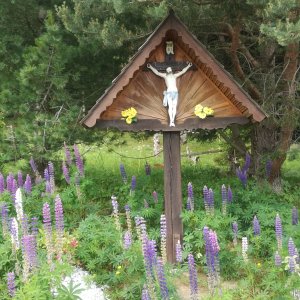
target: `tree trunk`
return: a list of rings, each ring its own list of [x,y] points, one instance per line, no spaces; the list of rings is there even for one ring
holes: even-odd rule
[[[295,42],[288,45],[286,49],[284,60],[283,83],[283,96],[286,100],[284,110],[284,116],[282,122],[278,145],[277,146],[277,154],[275,159],[273,160],[271,172],[269,180],[272,185],[276,187],[280,182],[280,173],[282,165],[286,158],[287,151],[288,151],[292,141],[292,136],[296,126],[296,119],[295,115],[297,115],[295,106],[296,90],[296,75],[298,70],[299,50],[299,43]]]

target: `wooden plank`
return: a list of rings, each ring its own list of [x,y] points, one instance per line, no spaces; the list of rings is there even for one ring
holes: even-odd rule
[[[121,131],[132,131],[134,132],[147,130],[150,131],[177,131],[199,129],[213,129],[224,128],[232,124],[238,124],[243,125],[249,123],[250,121],[248,118],[243,116],[244,117],[207,117],[206,119],[202,120],[196,117],[187,119],[186,118],[182,124],[178,124],[174,127],[169,127],[168,124],[164,124],[160,121],[156,119],[151,120],[149,119],[138,120],[138,122],[129,125],[123,120],[97,120],[96,126],[101,129],[106,129],[113,128],[117,129]]]
[[[180,139],[180,131],[173,132],[164,132],[163,135],[164,163],[164,192],[165,210],[167,229],[167,261],[174,264],[176,260],[176,244],[177,240],[180,240],[182,245],[183,230],[183,226],[181,218],[182,204],[181,175]]]

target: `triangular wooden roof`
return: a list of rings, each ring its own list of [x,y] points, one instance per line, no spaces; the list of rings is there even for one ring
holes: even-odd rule
[[[182,22],[171,12],[167,17],[156,29],[141,47],[129,63],[113,81],[112,84],[90,110],[82,122],[86,127],[90,128],[96,125],[101,128],[117,127],[121,130],[134,131],[141,130],[168,131],[203,128],[211,129],[216,128],[223,128],[233,123],[244,124],[248,122],[260,122],[267,116],[264,112],[239,85],[224,68],[188,30]],[[176,117],[176,127],[170,128],[167,121],[168,117],[167,110],[162,105],[162,94],[164,87],[164,81],[145,69],[146,64],[151,61],[161,61],[165,42],[170,39],[174,40],[176,53],[183,59],[192,61],[198,71],[192,75],[185,74],[178,85],[180,94],[178,111]],[[199,103],[213,107],[216,113],[213,118],[208,118],[201,120],[193,115],[194,106]],[[138,109],[138,123],[127,125],[121,118],[120,111],[132,106]]]

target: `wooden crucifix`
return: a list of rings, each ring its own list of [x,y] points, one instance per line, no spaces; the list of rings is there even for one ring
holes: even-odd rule
[[[181,176],[180,134],[180,131],[172,131],[168,132],[163,132],[164,166],[164,192],[165,210],[167,229],[167,260],[170,262],[175,262],[176,252],[176,245],[179,241],[182,245],[183,231],[182,221],[180,216],[182,211],[182,199]],[[176,81],[177,78],[187,72],[193,65],[189,62],[185,62],[175,61],[174,56],[174,46],[172,41],[166,41],[165,62],[158,62],[148,63],[147,66],[153,73],[165,80],[166,88],[163,99],[163,106],[168,106],[169,122],[169,127],[176,127],[175,122],[178,100],[178,91]]]

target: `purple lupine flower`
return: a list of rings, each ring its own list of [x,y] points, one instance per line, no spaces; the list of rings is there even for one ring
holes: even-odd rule
[[[237,222],[233,222],[232,226],[233,236],[233,241],[235,247],[237,244],[237,238],[238,230],[238,226]]]
[[[136,176],[133,175],[132,177],[131,184],[131,192],[134,192],[136,187]]]
[[[191,203],[191,199],[189,197],[187,200],[186,209],[189,211],[193,210],[190,208],[192,207]]]
[[[271,173],[272,167],[272,160],[268,160],[266,163],[266,176],[268,180],[269,178]]]
[[[232,191],[229,185],[227,192],[227,197],[228,203],[232,203],[233,197]]]
[[[153,191],[152,195],[153,197],[154,203],[157,204],[158,202],[158,195],[156,191]]]
[[[32,190],[32,187],[31,178],[29,174],[27,174],[26,179],[24,185],[24,189],[27,194],[30,194]]]
[[[53,248],[52,241],[52,233],[51,214],[50,207],[48,203],[44,203],[43,208],[43,221],[44,225],[43,225],[45,233],[45,241],[47,252],[47,261],[50,266],[52,263]],[[32,226],[31,229],[33,235],[34,235]]]
[[[281,266],[282,262],[281,256],[279,254],[277,250],[274,256],[274,258],[275,266],[279,267],[277,266]]]
[[[29,230],[28,217],[26,214],[24,214],[21,219],[21,223],[22,235],[27,235],[29,234]]]
[[[128,183],[127,182],[127,176],[126,171],[124,166],[125,165],[121,163],[119,167],[120,169],[121,176],[124,184]]]
[[[142,298],[140,299],[145,300],[151,300],[150,294],[147,288],[148,287],[144,287],[142,291]]]
[[[290,257],[294,257],[296,254],[296,248],[292,238],[289,238],[288,243],[288,249],[289,255]]]
[[[129,231],[126,231],[124,235],[124,239],[123,244],[125,249],[129,249],[132,243],[132,239],[131,234]]]
[[[292,225],[298,225],[298,209],[295,207],[293,207],[292,212]]]
[[[84,177],[84,166],[83,161],[78,148],[76,144],[74,144],[73,149],[74,149],[75,161],[77,169],[81,177]]]
[[[7,235],[9,232],[9,221],[8,212],[8,208],[6,203],[2,203],[4,204],[1,207],[1,216],[2,226],[3,236]]]
[[[19,240],[19,232],[18,223],[16,219],[17,218],[11,218],[10,221],[10,230],[11,238],[13,246],[14,251],[15,250],[19,249],[20,245]]]
[[[27,235],[22,237],[22,247],[24,258],[30,269],[32,269],[36,268],[38,263],[37,260],[37,253],[35,236],[31,235]]]
[[[190,210],[192,210],[193,212],[194,208],[194,202],[193,187],[191,181],[190,183],[189,181],[187,190],[188,196],[188,201],[190,206]]]
[[[32,217],[31,220],[30,228],[31,232],[31,234],[35,236],[36,238],[38,234],[38,218],[36,217]]]
[[[243,171],[240,167],[236,169],[236,174],[239,179],[243,185],[244,189],[246,187],[247,183],[247,173],[244,169]]]
[[[189,276],[190,285],[191,299],[196,299],[199,297],[198,292],[198,285],[197,276],[197,272],[193,255],[189,253],[188,258]]]
[[[63,162],[62,167],[63,174],[65,179],[68,184],[70,184],[70,177],[68,168],[65,162]]]
[[[18,188],[17,181],[14,179],[13,178],[11,189],[11,194],[13,203],[15,206],[16,200],[16,193]]]
[[[48,168],[45,168],[44,173],[44,177],[45,181],[50,181],[50,177],[49,170]]]
[[[245,163],[242,169],[243,172],[247,172],[249,170],[251,162],[251,157],[249,153],[246,153],[245,162]]]
[[[203,191],[204,204],[206,212],[208,212],[209,208],[208,206],[209,198],[209,191],[207,187],[208,186],[204,186]]]
[[[64,141],[65,158],[65,160],[68,166],[70,167],[72,163],[72,160],[70,151],[68,147]]]
[[[295,272],[296,262],[294,257],[289,257],[288,260],[289,266],[289,270],[292,274],[293,273]]]
[[[16,287],[15,280],[15,276],[14,272],[10,272],[8,273],[7,274],[7,284],[8,292],[11,297],[14,297],[15,295]]]
[[[157,258],[157,275],[159,283],[161,295],[161,299],[165,300],[169,299],[169,292],[167,286],[165,274],[164,270],[163,263],[162,259],[160,258],[161,257]]]
[[[256,236],[260,235],[261,231],[259,221],[256,216],[255,214],[253,221],[253,231],[255,236]]]
[[[56,241],[57,257],[60,262],[62,258],[62,256],[63,238],[64,232],[64,218],[62,202],[58,194],[55,199],[55,217],[56,237]]]
[[[145,209],[149,208],[149,204],[145,198],[144,200],[144,207]]]
[[[21,171],[19,170],[17,174],[17,179],[18,187],[21,188],[23,187],[23,175]]]
[[[54,166],[52,162],[50,162],[52,161],[48,162],[49,179],[51,190],[51,194],[54,193],[55,187],[55,183],[54,170]]]
[[[47,182],[46,180],[45,189],[46,194],[51,194],[52,192],[51,184],[48,180]]]
[[[111,196],[111,200],[113,209],[113,214],[115,221],[116,228],[119,232],[121,229],[121,227],[119,218],[118,205],[119,207],[117,199],[115,196]]]
[[[130,217],[131,210],[128,204],[126,204],[125,207],[126,221],[128,229],[128,231],[130,234],[131,235],[132,235],[132,231],[131,216]]]
[[[160,226],[161,244],[161,250],[163,262],[165,264],[167,260],[167,252],[166,245],[167,235],[167,231],[166,218],[164,214],[162,214],[160,220]]]
[[[212,214],[214,214],[214,193],[212,189],[210,187],[209,191],[208,200],[208,204],[209,212]]]
[[[145,172],[146,176],[150,176],[151,174],[151,169],[150,165],[146,162],[145,167]]]
[[[222,211],[223,215],[226,215],[227,211],[227,206],[226,208],[228,200],[227,191],[225,184],[223,184],[221,188],[222,202]]]
[[[12,192],[14,177],[12,173],[9,173],[9,174],[6,179],[6,187],[8,188],[6,188],[8,192],[12,193]]]
[[[0,194],[2,194],[4,192],[5,188],[5,182],[4,177],[0,172]]]
[[[37,173],[37,167],[35,162],[32,156],[30,160],[30,165],[34,173]]]
[[[176,262],[181,263],[183,261],[182,254],[182,248],[179,240],[178,239],[176,246]]]
[[[275,230],[277,242],[278,248],[278,250],[281,250],[282,248],[282,227],[281,220],[279,214],[277,214],[275,220]]]

